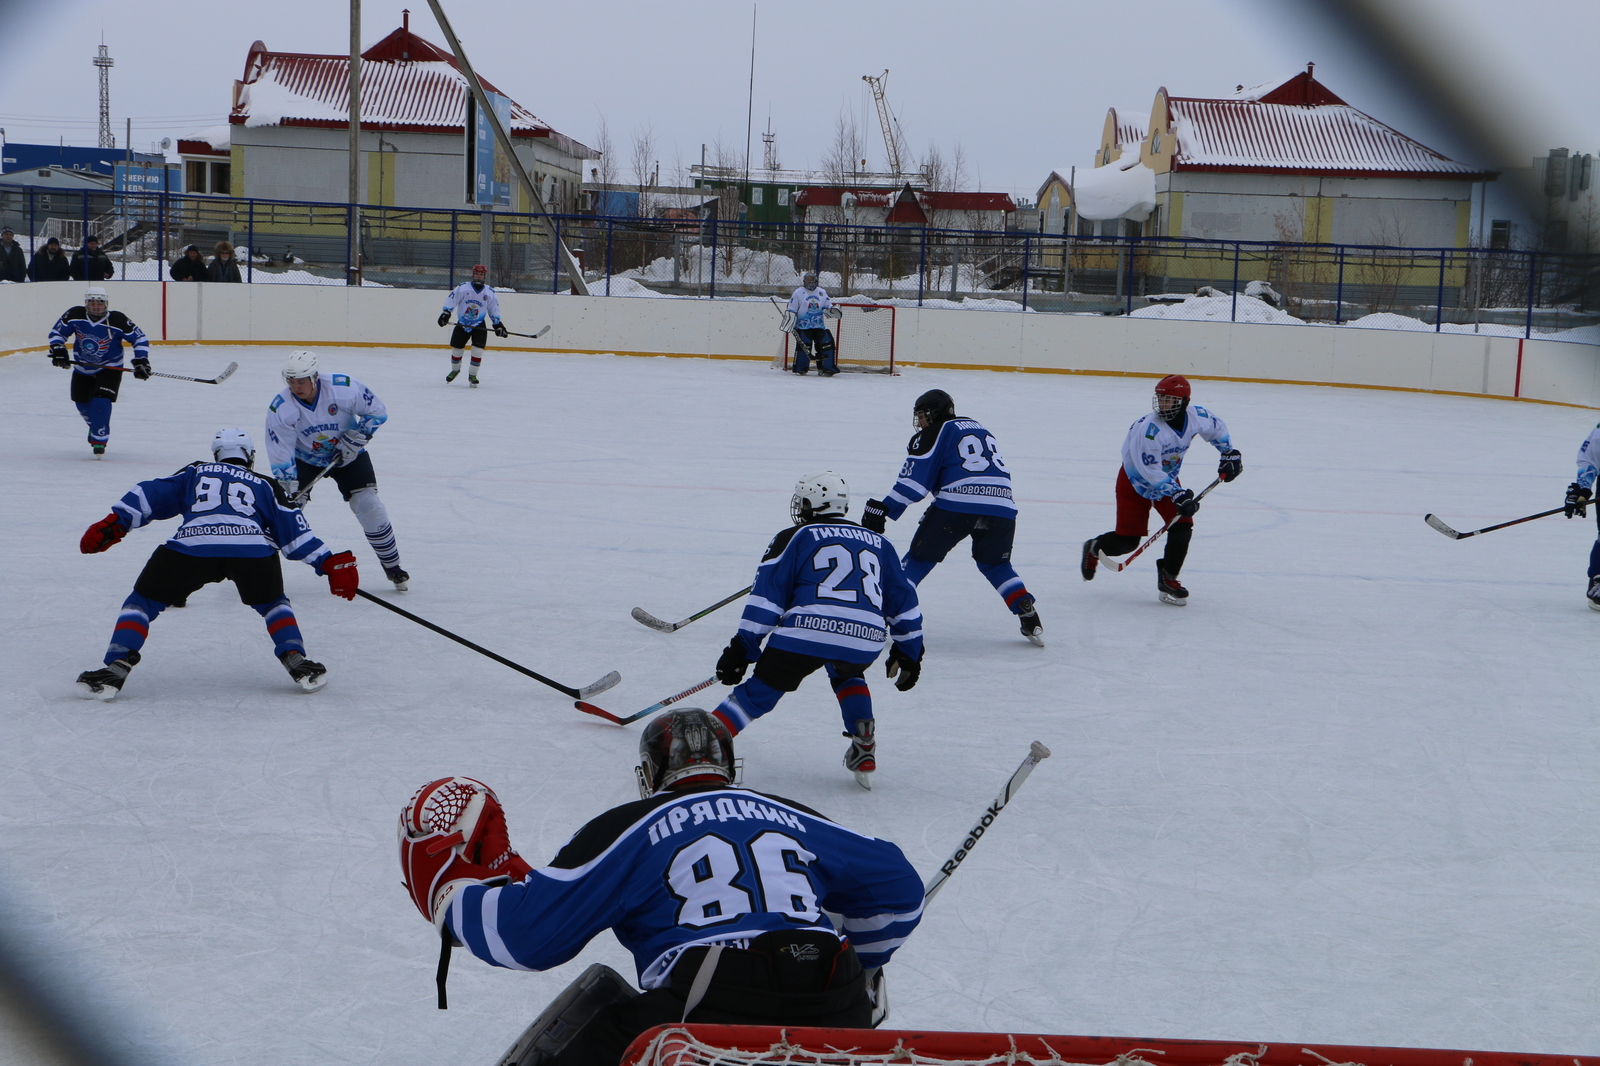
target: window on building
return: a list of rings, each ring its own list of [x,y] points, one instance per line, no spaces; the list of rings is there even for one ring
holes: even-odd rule
[[[1102,153],[1101,166],[1108,165],[1111,160],[1111,150],[1110,146],[1106,146]]]
[[[1489,248],[1494,249],[1509,249],[1511,245],[1511,220],[1500,219],[1492,221],[1489,238]]]
[[[209,184],[207,180],[207,164],[203,161],[190,160],[186,165],[185,190],[191,193],[204,193],[209,191]]]
[[[778,189],[778,206],[790,206],[790,197],[791,191],[788,189]]]
[[[1152,153],[1159,154],[1161,150],[1162,140],[1162,135],[1160,131],[1156,131],[1153,135],[1152,140]]]
[[[1092,220],[1087,219],[1080,217],[1078,221],[1077,236],[1082,237],[1091,237],[1095,236],[1095,229],[1096,223]]]
[[[210,192],[219,195],[231,195],[231,163],[218,163],[210,163]]]
[[[764,189],[758,185],[751,188],[751,203],[758,206],[763,204],[763,199]]]

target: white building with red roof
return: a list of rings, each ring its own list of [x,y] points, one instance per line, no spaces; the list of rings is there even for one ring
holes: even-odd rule
[[[361,190],[364,203],[452,209],[466,204],[464,164],[466,106],[470,90],[451,53],[410,32],[408,15],[401,27],[361,54]],[[348,199],[349,56],[273,52],[258,40],[249,49],[242,78],[235,82],[230,122],[231,195],[265,199],[342,202]],[[584,158],[593,157],[591,149],[556,131],[521,103],[512,101],[510,135],[520,159],[553,213],[576,212]],[[530,211],[522,190],[513,186],[512,210]],[[484,89],[499,92],[486,78]]]
[[[931,226],[948,229],[997,231],[1006,229],[1007,217],[1017,209],[1012,197],[1003,193],[963,192],[920,189],[906,183],[901,189],[865,188],[825,185],[802,189],[795,198],[796,221],[814,224],[847,224],[870,226]]]

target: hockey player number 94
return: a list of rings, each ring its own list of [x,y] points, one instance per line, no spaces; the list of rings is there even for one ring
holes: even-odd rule
[[[750,892],[734,883],[746,871],[736,846],[721,837],[710,834],[684,846],[673,858],[666,874],[671,893],[681,901],[676,923],[697,928],[723,923],[757,909]],[[765,902],[765,911],[780,913],[795,921],[814,922],[820,918],[816,892],[802,866],[817,858],[790,836],[770,831],[761,834],[748,845],[754,864],[755,879]]]
[[[991,464],[1001,471],[1009,472],[999,453],[996,439],[991,435],[981,442],[975,435],[966,435],[961,438],[957,445],[962,461],[963,468],[973,472],[980,472],[988,469]]]
[[[817,586],[817,596],[852,603],[857,602],[858,593],[851,589],[842,589],[838,586],[850,577],[859,568],[862,575],[860,583],[862,592],[875,608],[882,609],[881,562],[874,552],[863,549],[853,558],[849,550],[839,545],[828,545],[818,550],[811,565],[814,570],[832,570]]]

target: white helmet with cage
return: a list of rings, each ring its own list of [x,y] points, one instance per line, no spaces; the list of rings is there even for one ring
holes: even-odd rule
[[[831,471],[825,471],[802,478],[796,485],[791,501],[791,519],[796,524],[823,518],[843,518],[848,514],[849,497],[846,483],[842,477]]]
[[[214,436],[211,447],[214,459],[219,462],[232,458],[242,459],[246,467],[253,467],[255,448],[253,441],[247,432],[240,428],[220,428]]]
[[[298,350],[291,353],[283,367],[282,372],[285,382],[291,382],[298,379],[314,379],[318,377],[319,367],[317,354],[308,350]]]

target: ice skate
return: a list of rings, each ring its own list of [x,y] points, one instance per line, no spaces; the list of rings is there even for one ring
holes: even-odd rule
[[[447,374],[445,379],[447,384],[453,382],[459,375],[460,371],[460,367],[453,367]]]
[[[1085,581],[1093,581],[1098,565],[1098,558],[1095,548],[1098,537],[1092,537],[1084,542],[1080,564],[1080,570],[1082,577]]]
[[[88,438],[88,442],[91,447],[93,456],[97,459],[102,458],[106,449],[106,442],[97,442],[91,437]]]
[[[469,374],[468,382],[470,388],[478,388],[480,383],[479,378],[474,374]]]
[[[1016,604],[1021,633],[1025,638],[1038,647],[1044,647],[1042,624],[1036,611],[1032,595],[1021,597]]]
[[[852,772],[858,784],[869,792],[872,788],[871,777],[876,768],[875,757],[875,721],[871,719],[862,719],[857,722],[855,733],[842,734],[851,739],[851,745],[843,760],[844,766]]]
[[[1157,584],[1159,597],[1161,602],[1177,606],[1185,606],[1189,594],[1188,590],[1180,583],[1176,577],[1168,573],[1163,562],[1158,561],[1157,566],[1158,580]]]
[[[76,680],[76,685],[84,698],[95,699],[109,702],[118,695],[133,666],[139,662],[138,652],[129,652],[127,655],[100,669],[81,673]]]
[[[398,566],[391,567],[385,566],[384,571],[386,578],[392,581],[397,591],[403,592],[408,590],[409,573]]]
[[[1595,610],[1600,611],[1600,575],[1591,580],[1587,593],[1587,597],[1590,608]]]
[[[299,651],[290,650],[278,656],[294,682],[307,692],[316,691],[325,685],[327,671],[324,665],[308,659]]]

